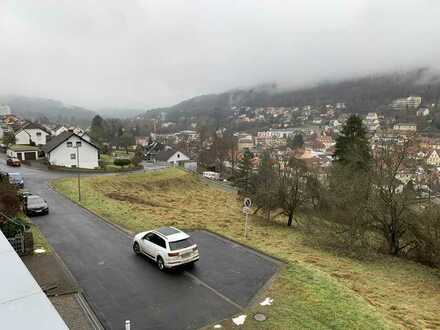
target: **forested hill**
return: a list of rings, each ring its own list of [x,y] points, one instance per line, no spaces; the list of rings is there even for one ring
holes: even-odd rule
[[[306,88],[293,90],[283,90],[274,84],[250,89],[238,89],[218,94],[200,96],[189,99],[171,107],[152,110],[145,113],[144,117],[149,117],[166,110],[168,114],[167,119],[172,120],[182,115],[199,116],[212,114],[215,108],[227,111],[232,106],[250,106],[254,107],[267,106],[290,106],[317,105],[341,102],[345,102],[347,106],[347,111],[361,113],[365,113],[384,109],[394,99],[411,95],[418,95],[423,97],[423,103],[430,103],[437,102],[440,98],[440,76],[431,70],[425,69],[419,69],[404,73],[380,74],[336,82],[329,82]]]
[[[85,123],[89,124],[96,113],[90,110],[75,106],[68,106],[59,101],[49,99],[11,95],[0,96],[0,104],[6,104],[10,106],[12,113],[24,118],[31,120],[44,120],[46,118],[53,122],[74,123],[78,124]]]

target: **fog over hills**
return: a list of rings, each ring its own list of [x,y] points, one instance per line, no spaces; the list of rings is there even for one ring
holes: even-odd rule
[[[99,114],[107,118],[135,118],[139,116],[149,119],[161,112],[167,112],[167,120],[173,120],[180,116],[203,116],[210,115],[215,109],[227,112],[233,106],[250,106],[254,107],[271,106],[301,106],[309,104],[314,105],[341,102],[345,102],[347,106],[347,111],[363,114],[372,111],[380,111],[394,99],[411,95],[418,95],[422,96],[424,103],[437,103],[440,99],[440,75],[436,71],[424,68],[401,73],[394,73],[378,74],[333,82],[328,81],[310,87],[296,88],[286,88],[273,83],[261,85],[249,88],[237,88],[217,94],[210,94],[193,97],[172,106],[154,109],[146,111],[140,108],[105,108],[94,111],[76,106],[70,106],[56,100],[14,95],[0,96],[0,104],[8,104],[11,108],[12,112],[24,118],[33,120],[46,118],[53,122],[89,123],[95,114]]]
[[[32,97],[17,95],[0,95],[0,104],[8,104],[12,113],[29,120],[48,120],[52,122],[57,122],[77,124],[84,124],[91,121],[96,112],[80,107],[67,105],[57,100]]]
[[[231,90],[220,94],[212,94],[195,97],[184,101],[168,108],[162,108],[149,111],[143,115],[147,118],[163,111],[168,113],[168,120],[183,114],[193,116],[208,114],[217,108],[227,111],[233,106],[250,106],[254,107],[267,106],[301,106],[309,104],[314,105],[341,102],[345,102],[348,111],[362,114],[372,111],[380,111],[386,105],[390,103],[395,99],[411,95],[420,95],[426,103],[437,102],[440,98],[440,75],[435,71],[423,68],[403,73],[395,73],[379,74],[333,82],[327,82],[308,87],[297,89],[291,89],[279,87],[275,84],[269,84],[252,88]]]

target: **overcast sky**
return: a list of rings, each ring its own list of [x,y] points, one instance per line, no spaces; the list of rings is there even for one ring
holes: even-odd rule
[[[0,0],[0,94],[12,93],[58,99],[68,103],[92,108],[107,107],[139,107],[146,108],[170,105],[189,97],[241,87],[273,82],[291,86],[302,86],[325,79],[338,79],[361,74],[393,70],[405,70],[419,66],[438,66],[440,56],[440,0],[184,0]]]

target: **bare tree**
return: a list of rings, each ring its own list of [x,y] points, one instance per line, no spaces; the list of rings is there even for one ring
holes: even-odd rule
[[[307,192],[307,184],[309,173],[305,163],[301,160],[292,157],[286,161],[279,160],[278,165],[278,188],[279,204],[282,209],[284,214],[288,217],[288,226],[291,226],[293,221],[294,216],[298,209],[304,205],[308,199]]]
[[[408,149],[411,144],[410,139],[400,145],[381,145],[374,158],[374,164],[371,173],[373,187],[371,197],[368,204],[368,212],[371,219],[372,226],[378,231],[382,233],[384,238],[388,244],[389,253],[393,255],[399,255],[406,248],[415,242],[411,240],[404,240],[413,225],[415,216],[413,207],[417,202],[415,191],[411,181],[406,184],[398,179],[400,171],[412,165],[408,157]]]

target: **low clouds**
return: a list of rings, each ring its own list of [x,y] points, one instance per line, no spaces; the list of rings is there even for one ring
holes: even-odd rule
[[[440,3],[432,0],[304,0],[300,1],[274,0],[223,0],[219,1],[147,0],[129,1],[107,0],[38,0],[0,0],[0,94],[13,93],[60,99],[68,103],[91,107],[150,107],[170,105],[188,97],[211,92],[219,92],[239,86],[250,86],[268,82],[277,82],[283,85],[300,86],[324,79],[336,79],[382,71],[405,70],[421,66],[438,66],[440,30]]]

